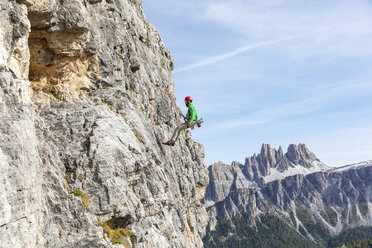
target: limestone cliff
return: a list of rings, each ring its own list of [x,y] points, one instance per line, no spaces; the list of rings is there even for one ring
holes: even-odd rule
[[[129,247],[201,247],[207,221],[207,214],[200,202],[208,182],[208,172],[204,163],[204,148],[190,138],[190,132],[183,133],[175,147],[164,147],[166,161],[164,161],[159,141],[168,140],[179,119],[179,109],[174,104],[174,83],[171,76],[173,61],[156,30],[145,18],[140,0],[0,0],[0,222],[0,247],[111,247],[123,245]],[[138,74],[142,77],[144,84],[142,88]],[[141,55],[139,49],[143,51],[146,59]],[[154,128],[158,129],[159,138]]]

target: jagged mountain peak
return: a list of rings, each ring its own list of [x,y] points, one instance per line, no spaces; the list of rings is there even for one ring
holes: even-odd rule
[[[300,164],[304,166],[303,161],[311,161],[309,162],[315,161],[319,161],[316,157],[314,153],[313,153],[307,148],[305,144],[301,144],[301,142],[298,146],[293,144],[289,145],[286,155],[290,161],[296,164]]]
[[[246,158],[243,165],[238,162],[234,162],[229,165],[219,162],[210,166],[209,178],[211,183],[208,187],[204,200],[204,204],[208,207],[216,202],[223,200],[232,189],[238,189],[254,187],[263,187],[266,183],[293,175],[300,174],[304,175],[319,171],[330,169],[316,157],[315,154],[308,149],[305,144],[290,144],[285,155],[281,146],[277,149],[273,148],[270,144],[262,144],[260,153]]]
[[[248,174],[254,174],[249,178],[256,178],[268,176],[272,174],[273,169],[283,172],[289,169],[297,166],[301,166],[307,168],[317,167],[320,162],[313,152],[308,149],[305,144],[298,144],[300,145],[290,144],[285,155],[283,152],[281,145],[277,151],[274,147],[273,149],[270,144],[262,144],[261,151],[256,157],[255,153],[252,157],[246,157],[244,166],[248,168],[247,169]]]
[[[283,150],[281,146],[280,145],[278,150],[279,154],[283,154]]]

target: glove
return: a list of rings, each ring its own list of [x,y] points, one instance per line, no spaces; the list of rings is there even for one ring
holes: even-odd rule
[[[187,121],[186,124],[187,122],[187,127],[190,128],[191,126],[191,122]]]

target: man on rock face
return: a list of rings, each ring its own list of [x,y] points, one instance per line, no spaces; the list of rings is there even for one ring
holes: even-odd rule
[[[185,99],[185,104],[188,108],[188,111],[185,118],[185,123],[180,124],[175,130],[172,136],[171,140],[167,141],[169,142],[164,143],[165,145],[169,145],[173,146],[177,140],[179,136],[181,131],[185,130],[188,128],[194,129],[194,125],[197,124],[199,128],[200,126],[200,122],[198,122],[198,117],[195,108],[192,103],[192,99],[191,96],[187,96]]]

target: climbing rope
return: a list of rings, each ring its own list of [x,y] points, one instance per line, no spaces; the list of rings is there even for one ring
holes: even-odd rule
[[[155,132],[157,140],[161,149],[163,160],[166,165],[167,163],[167,162],[165,154],[164,149],[161,143],[159,133],[157,128],[155,119],[154,115],[153,110],[154,109],[150,108],[150,105],[148,94],[145,88],[141,74],[138,70],[137,72],[138,76],[140,80],[141,85],[143,89],[144,95],[147,101],[148,108],[149,108],[151,109],[150,114],[152,119]],[[175,209],[178,214],[178,209],[177,204],[175,198],[173,187],[171,179],[169,172],[168,175],[171,188],[174,204]]]
[[[185,118],[185,117],[182,112],[178,107],[176,103],[174,98],[172,97],[162,80],[156,72],[151,64],[145,55],[143,51],[137,44],[134,38],[130,32],[129,33],[129,29],[126,29],[127,32],[133,42],[133,43],[137,49],[138,50],[139,50],[143,58],[144,58],[148,65],[150,69],[154,74],[157,78],[161,85],[164,89],[169,98],[170,98],[176,107],[182,117]]]
[[[147,63],[152,72],[154,73],[162,85],[164,85],[162,81],[151,65],[149,61],[142,50],[137,44],[134,38],[130,33],[128,29],[126,29],[127,32],[133,42],[134,45],[136,49],[140,51],[141,54]],[[156,123],[153,111],[152,107],[150,112],[153,122],[154,129],[157,137],[156,137],[159,144],[161,150],[164,163],[167,164],[167,162],[163,146],[162,145]],[[148,94],[144,85],[144,83],[141,74],[138,69],[137,73],[141,83],[145,97],[147,101],[148,108],[150,108],[150,104]],[[174,207],[177,213],[179,214],[178,208],[177,205],[175,198],[171,177],[169,173],[167,173],[168,175],[172,193],[174,203]],[[166,91],[168,95],[181,113],[182,116],[184,117],[181,111],[177,106],[174,100],[171,96],[168,90],[166,88]]]
[[[143,79],[139,70],[138,69],[137,74],[140,82],[147,102],[148,108],[150,108],[151,109],[150,114],[152,119],[156,137],[161,150],[162,155],[164,163],[168,164],[162,143],[160,139],[159,133],[157,127],[153,110],[150,106],[149,97],[143,81]],[[178,107],[174,99],[169,92],[167,88],[165,88],[164,83],[151,65],[149,61],[142,50],[137,44],[134,38],[129,31],[129,29],[126,29],[127,32],[133,43],[135,47],[141,54],[143,58],[144,58],[152,72],[154,73],[169,97],[173,102],[175,106],[178,110],[183,118],[185,118],[185,117],[182,112]],[[180,213],[181,209],[179,210],[177,206],[177,202],[176,201],[171,177],[169,173],[167,173],[169,178],[169,182],[171,187],[172,195],[173,197],[174,207],[176,211],[184,222],[184,218],[182,213]],[[190,238],[189,232],[186,226],[186,224],[184,224],[187,232],[187,236]]]

